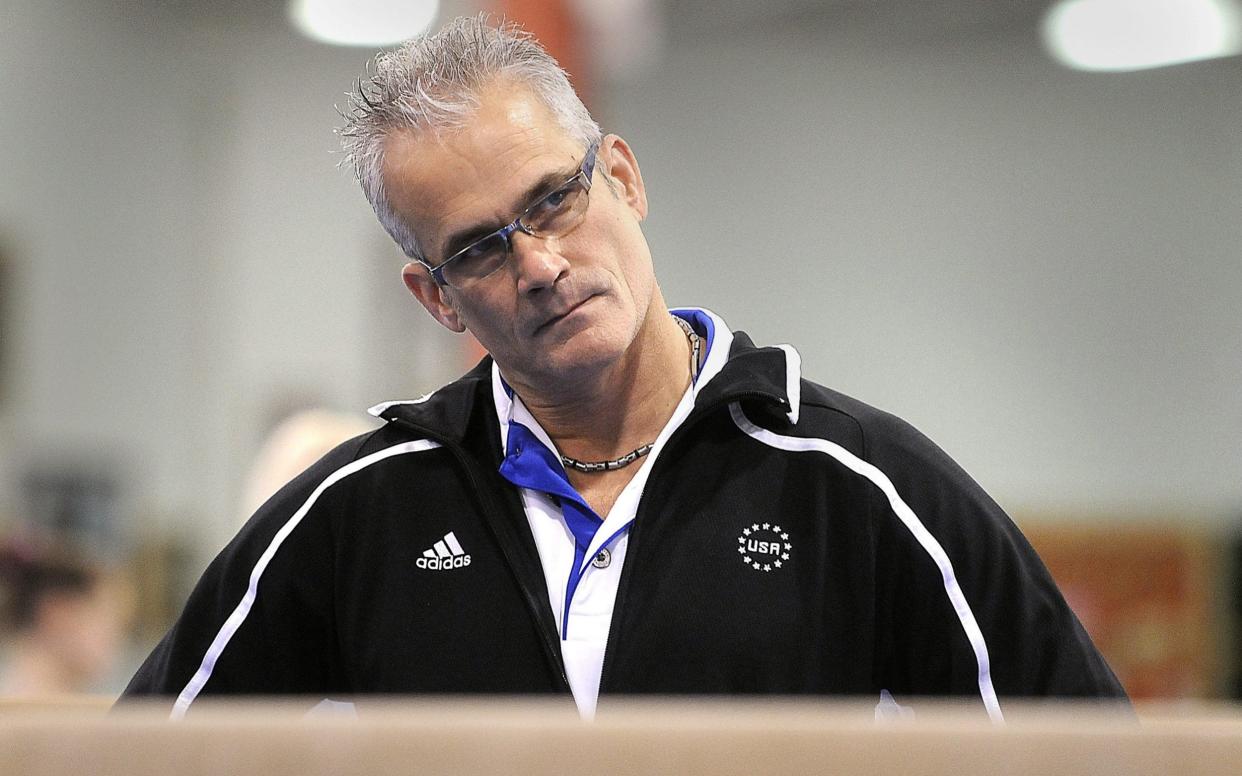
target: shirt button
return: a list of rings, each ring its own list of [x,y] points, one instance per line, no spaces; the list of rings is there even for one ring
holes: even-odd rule
[[[599,553],[592,559],[591,564],[594,568],[601,569],[609,567],[611,560],[611,552],[607,549],[601,549]]]

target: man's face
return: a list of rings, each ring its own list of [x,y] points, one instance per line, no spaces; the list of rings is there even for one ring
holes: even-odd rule
[[[439,287],[420,264],[407,264],[403,274],[407,285],[437,320],[452,330],[469,329],[492,355],[509,381],[529,386],[568,386],[617,361],[632,346],[647,316],[656,289],[649,250],[638,224],[646,214],[645,194],[637,165],[624,141],[609,135],[602,143],[583,222],[562,237],[543,239],[515,231],[507,263],[493,274],[464,288]],[[425,257],[434,266],[482,235],[508,224],[536,198],[565,181],[579,168],[587,149],[569,137],[543,105],[524,90],[495,86],[481,94],[481,107],[466,129],[441,137],[398,134],[387,142],[384,176],[391,205],[414,230]],[[612,175],[615,191],[603,180],[602,170]]]

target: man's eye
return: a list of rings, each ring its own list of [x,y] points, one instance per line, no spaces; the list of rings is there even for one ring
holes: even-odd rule
[[[489,240],[482,240],[466,247],[460,254],[460,259],[467,260],[485,255],[492,247]]]
[[[558,210],[565,205],[572,192],[572,187],[566,186],[551,193],[542,200],[539,204],[539,210],[546,212]]]
[[[491,255],[498,251],[504,253],[506,246],[506,240],[499,234],[494,233],[484,238],[477,241],[466,247],[461,254],[462,259],[470,259],[483,257]]]

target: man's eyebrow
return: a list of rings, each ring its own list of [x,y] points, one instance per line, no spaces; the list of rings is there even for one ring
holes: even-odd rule
[[[467,226],[454,232],[445,240],[442,253],[445,258],[450,257],[476,240],[485,237],[510,223],[512,218],[503,223]],[[530,186],[521,196],[519,208],[513,210],[515,217],[538,199],[573,178],[577,170],[572,171],[558,171],[547,173]]]

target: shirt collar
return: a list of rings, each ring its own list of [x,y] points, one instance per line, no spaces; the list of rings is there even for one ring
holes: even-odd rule
[[[694,397],[720,373],[728,359],[728,354],[733,342],[733,335],[725,322],[713,312],[704,308],[685,307],[671,309],[670,313],[687,321],[704,340],[707,355],[694,382],[693,391]],[[550,450],[557,449],[549,437],[503,378],[499,366],[493,363],[491,370],[492,393],[500,432],[501,450],[507,450],[509,424],[513,422],[520,423],[528,429]]]
[[[693,387],[696,407],[744,398],[769,400],[780,405],[791,423],[797,423],[800,401],[800,357],[790,345],[758,349],[744,332],[732,332],[724,320],[710,310],[685,306],[671,311],[689,321],[706,340],[707,354]],[[505,450],[508,422],[514,419],[512,393],[505,384],[498,368],[490,357],[486,357],[465,376],[431,393],[413,400],[385,402],[369,409],[371,414],[389,421],[403,421],[438,439],[456,442],[464,440],[474,411],[491,405],[500,430],[501,451]],[[535,422],[530,427],[547,445],[550,441]],[[491,402],[484,400],[486,386],[490,387]]]

